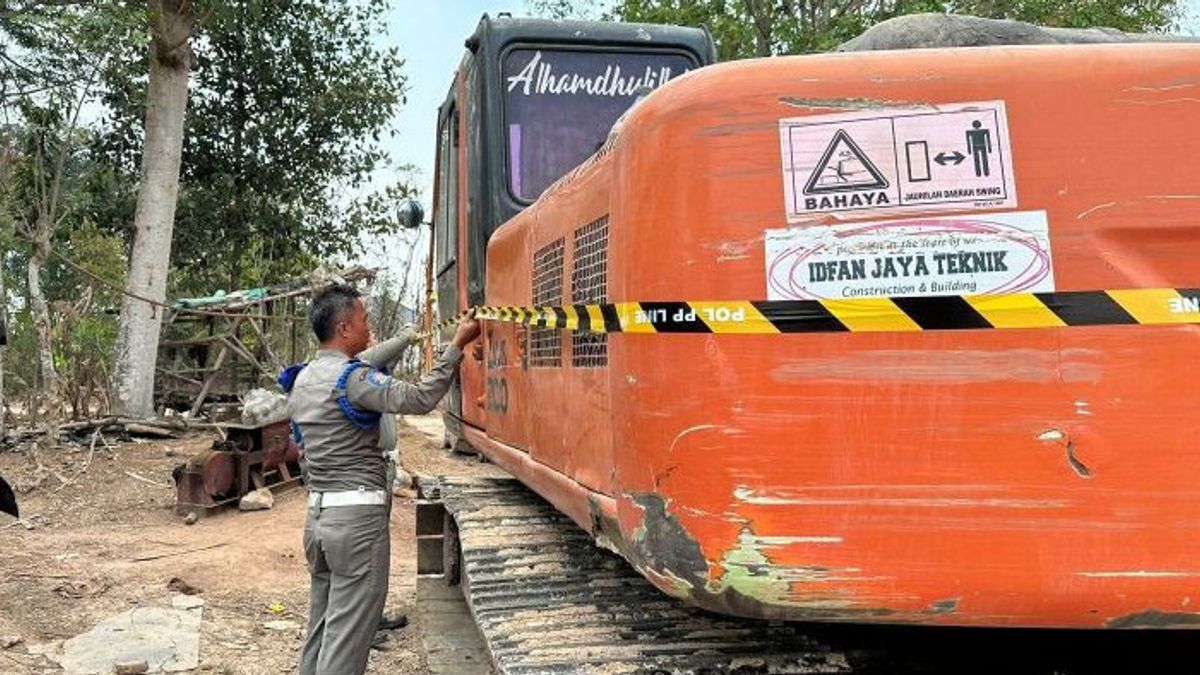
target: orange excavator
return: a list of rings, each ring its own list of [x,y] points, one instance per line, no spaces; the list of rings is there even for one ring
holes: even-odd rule
[[[1063,44],[820,54],[709,65],[712,44],[701,31],[620,25],[566,24],[484,17],[441,112],[434,217],[438,302],[443,316],[483,305],[484,344],[466,359],[447,417],[452,435],[509,472],[664,593],[717,614],[798,621],[1024,627],[1195,627],[1200,623],[1192,598],[1200,569],[1200,490],[1196,487],[1199,387],[1188,366],[1200,345],[1200,44]]]

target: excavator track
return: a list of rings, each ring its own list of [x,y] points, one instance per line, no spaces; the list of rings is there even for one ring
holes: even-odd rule
[[[589,675],[786,675],[801,673],[854,673],[861,675],[1104,675],[1117,672],[1193,673],[1195,660],[1194,631],[1120,631],[1025,629],[975,629],[934,626],[824,625],[751,620],[705,612],[659,592],[618,556],[600,548],[569,519],[511,477],[421,478],[417,514],[418,572],[458,584],[492,662],[492,672],[507,675],[578,673]],[[421,579],[441,586],[441,579]],[[462,674],[462,667],[444,672]]]
[[[656,590],[621,558],[600,548],[570,520],[513,478],[427,478],[420,480],[422,499],[418,504],[418,545],[424,555],[442,548],[442,564],[418,562],[425,572],[442,572],[452,581],[460,580],[466,602],[485,641],[496,671],[506,675],[569,673],[669,675],[750,675],[851,672],[845,655],[801,632],[802,625],[722,617],[687,605]],[[444,526],[437,532],[438,511],[444,508]]]

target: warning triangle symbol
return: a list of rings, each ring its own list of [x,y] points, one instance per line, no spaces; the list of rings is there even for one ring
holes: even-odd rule
[[[889,187],[890,183],[844,130],[839,129],[833,137],[804,188],[804,194],[818,194],[851,191],[885,189]]]

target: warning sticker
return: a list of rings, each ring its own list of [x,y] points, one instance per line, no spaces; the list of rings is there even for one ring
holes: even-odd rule
[[[789,222],[824,213],[890,213],[910,211],[1015,207],[1017,203],[1004,101],[940,105],[935,109],[887,109],[783,119],[780,124],[786,207]]]
[[[910,296],[989,295],[1055,291],[1055,286],[1046,212],[1038,211],[924,218],[771,230],[765,231],[768,300],[812,300]]]

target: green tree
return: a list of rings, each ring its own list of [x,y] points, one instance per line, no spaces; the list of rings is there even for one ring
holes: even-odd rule
[[[117,3],[53,3],[3,3],[0,10],[0,122],[0,221],[17,236],[4,243],[16,244],[16,250],[5,249],[6,268],[12,257],[22,258],[25,265],[24,288],[29,319],[36,334],[36,369],[27,380],[39,382],[45,411],[42,421],[55,438],[60,399],[54,318],[44,276],[51,258],[52,245],[76,219],[72,209],[80,180],[87,170],[82,151],[87,135],[80,126],[80,112],[92,100],[97,74],[112,48],[113,39],[127,12]],[[0,293],[0,302],[7,306],[7,297]]]
[[[960,3],[946,3],[947,11],[989,18],[1013,19],[1050,27],[1073,28],[1106,27],[1134,33],[1160,32],[1175,29],[1183,15],[1185,2],[1178,0],[1021,0],[996,4],[985,0],[966,0]]]
[[[623,21],[705,26],[712,32],[720,60],[828,51],[879,22],[894,17],[921,12],[958,13],[990,18],[1014,19],[1047,26],[1069,28],[1104,26],[1130,32],[1159,32],[1173,27],[1181,14],[1182,0],[753,0],[618,0],[605,17]],[[591,4],[569,0],[528,0],[532,12],[556,18],[583,17],[592,11]]]
[[[387,0],[328,2],[321,0],[239,0],[227,3],[202,21],[203,38],[191,44],[195,55],[181,169],[182,180],[172,256],[172,292],[192,295],[262,284],[310,269],[317,259],[353,254],[362,236],[382,221],[351,217],[354,193],[385,160],[377,142],[403,100],[404,82],[397,50],[381,44]],[[106,72],[106,103],[111,111],[102,151],[116,164],[131,172],[138,161],[144,100],[145,54],[131,49]]]

